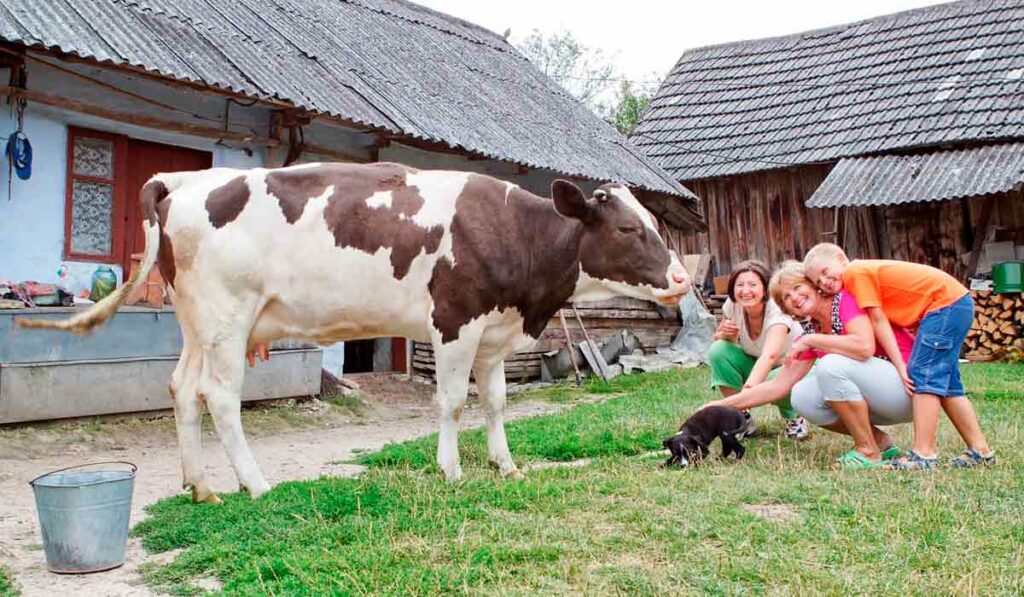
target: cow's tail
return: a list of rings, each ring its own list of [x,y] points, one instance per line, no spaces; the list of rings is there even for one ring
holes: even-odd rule
[[[60,320],[42,319],[18,319],[19,325],[26,328],[41,328],[65,330],[80,334],[85,334],[110,319],[133,291],[144,283],[157,260],[161,236],[159,220],[157,216],[156,205],[171,192],[163,179],[176,182],[181,179],[164,175],[157,175],[150,179],[143,187],[140,193],[140,202],[144,218],[145,250],[141,265],[131,275],[127,282],[84,312],[69,318]]]

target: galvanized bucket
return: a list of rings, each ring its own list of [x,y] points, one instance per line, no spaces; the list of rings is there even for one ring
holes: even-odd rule
[[[45,474],[30,481],[34,493],[48,569],[53,572],[73,574],[95,572],[116,568],[124,563],[136,466],[127,462],[103,462],[65,468]]]

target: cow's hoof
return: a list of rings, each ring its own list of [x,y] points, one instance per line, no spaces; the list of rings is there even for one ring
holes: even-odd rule
[[[517,468],[515,468],[502,476],[506,479],[515,480],[522,480],[526,478],[523,472]]]
[[[255,489],[250,489],[249,492],[251,499],[256,499],[269,492],[272,487],[268,484],[265,483]]]
[[[207,489],[200,489],[192,486],[192,494],[193,502],[197,504],[202,503],[217,505],[219,505],[223,503],[221,499],[213,492]]]
[[[462,471],[461,466],[456,466],[453,470],[449,471],[445,471],[445,475],[447,483],[455,483],[461,480],[462,476]]]

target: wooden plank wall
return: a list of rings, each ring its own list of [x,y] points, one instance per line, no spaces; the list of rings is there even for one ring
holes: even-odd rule
[[[715,275],[727,274],[735,264],[746,259],[759,259],[773,266],[785,259],[800,258],[814,244],[824,241],[840,243],[852,257],[901,259],[934,265],[963,280],[966,264],[965,254],[969,253],[983,198],[874,207],[843,207],[837,219],[834,208],[806,208],[805,203],[828,174],[829,164],[683,183],[700,197],[709,228],[708,233],[686,235],[674,242],[682,245],[682,253],[709,252],[714,258]],[[1024,190],[998,196],[991,224],[1002,229],[1000,238],[1024,243]]]
[[[965,280],[968,274],[966,270],[967,257],[971,249],[985,198],[973,197],[966,200],[956,200],[889,206],[884,210],[885,231],[891,244],[891,258],[924,263],[943,269],[961,280]],[[1011,240],[1019,244],[1024,244],[1024,192],[1018,191],[995,196],[996,203],[990,221],[990,229],[994,229],[995,240]]]
[[[996,200],[996,205],[991,216],[990,226],[1000,227],[996,240],[1012,240],[1019,244],[1024,244],[1024,189],[1019,189],[1015,191],[998,196]],[[979,219],[983,201],[980,196],[969,199],[971,228],[975,227]]]
[[[579,303],[577,307],[591,340],[598,343],[624,330],[628,330],[638,337],[645,352],[652,353],[657,347],[670,344],[680,329],[678,310],[658,311],[653,303],[629,298],[619,298],[593,303]],[[566,338],[557,314],[551,320],[536,343],[525,351],[516,354],[505,360],[506,379],[511,383],[532,380],[540,377],[540,360],[543,353],[562,349],[566,344]],[[430,344],[414,343],[412,370],[415,375],[432,379],[436,368]],[[584,336],[577,323],[571,308],[562,310],[573,342],[577,344],[584,341]]]
[[[773,265],[783,260],[800,257],[813,245],[824,240],[836,241],[835,230],[835,209],[807,209],[805,202],[823,181],[832,165],[815,165],[806,167],[754,173],[730,177],[687,182],[683,183],[701,198],[709,229],[707,234],[691,235],[685,240],[686,252],[709,252],[713,255],[718,275],[728,273],[735,264],[747,259],[758,259]],[[860,238],[856,236],[850,239],[859,248]]]

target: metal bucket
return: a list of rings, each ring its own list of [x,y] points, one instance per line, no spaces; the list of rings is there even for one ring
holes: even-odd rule
[[[65,468],[45,474],[29,482],[34,493],[48,569],[53,572],[70,574],[96,572],[116,568],[124,563],[136,466],[126,462],[104,462]],[[109,465],[118,465],[121,469],[111,469]],[[102,470],[83,470],[101,466]]]

